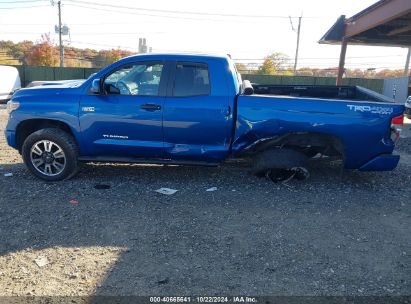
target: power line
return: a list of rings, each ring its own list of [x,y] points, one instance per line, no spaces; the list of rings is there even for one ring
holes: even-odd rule
[[[205,21],[209,21],[224,22],[228,20],[217,19],[203,18],[199,18],[178,16],[162,15],[158,15],[146,13],[127,11],[116,10],[112,9],[108,9],[97,7],[93,7],[76,4],[73,4],[69,3],[64,5],[68,6],[77,7],[88,9],[95,11],[95,10],[113,13],[125,14],[132,15],[136,15],[152,17],[161,18],[171,19],[186,20]]]
[[[226,19],[206,18],[198,18],[182,16],[174,15],[162,15],[146,13],[135,11],[134,12],[129,10],[127,11],[118,10],[112,9],[108,9],[95,6],[88,6],[82,5],[75,3],[67,3],[64,5],[75,7],[89,9],[95,11],[97,10],[106,12],[123,14],[136,15],[153,17],[160,18],[172,19],[185,20],[204,21],[227,22],[227,21],[231,22],[238,21],[236,22],[241,22],[241,20],[230,19],[230,20]],[[263,17],[262,18],[266,20],[263,20],[259,19],[258,22],[263,21],[267,21],[270,19]],[[282,16],[276,16],[280,18],[284,18]],[[260,17],[256,16],[257,20]],[[270,18],[273,19],[275,18]]]
[[[70,6],[83,8],[88,9],[95,11],[95,10],[108,12],[113,13],[129,14],[134,15],[138,15],[145,16],[162,18],[179,19],[194,20],[198,20],[202,21],[202,20],[206,21],[210,21],[210,19],[203,19],[184,17],[171,16],[161,15],[156,15],[145,13],[140,13],[127,11],[123,11],[94,7],[90,7],[82,5],[67,3],[69,4],[65,4],[66,6]],[[212,20],[215,21],[223,21],[221,20]]]
[[[229,17],[252,18],[275,18],[286,19],[290,18],[289,16],[267,15],[253,15],[231,14],[226,14],[216,13],[204,12],[182,11],[169,10],[153,9],[142,8],[126,6],[113,5],[107,4],[90,2],[86,1],[76,0],[68,0],[68,1],[81,4],[106,7],[120,9],[135,10],[153,12],[163,13],[180,14],[207,16]],[[312,19],[317,17],[303,17]],[[290,17],[293,18],[300,18],[298,17]]]
[[[15,4],[24,3],[28,3],[43,2],[47,0],[24,0],[22,1],[2,1],[1,4]]]
[[[34,8],[48,7],[48,5],[39,5],[35,6],[26,6],[10,7],[0,7],[0,9],[7,10],[19,9]]]

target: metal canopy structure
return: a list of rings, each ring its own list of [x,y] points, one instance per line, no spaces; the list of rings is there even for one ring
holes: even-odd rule
[[[353,16],[347,19],[343,16],[339,17],[336,22],[319,41],[320,44],[341,44],[341,49],[337,85],[341,84],[344,71],[346,49],[348,44],[386,46],[411,48],[411,0],[381,0]],[[409,55],[407,61],[409,60]]]

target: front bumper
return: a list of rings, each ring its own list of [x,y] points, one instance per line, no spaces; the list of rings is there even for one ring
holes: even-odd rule
[[[395,169],[398,164],[400,157],[399,155],[387,154],[382,154],[372,159],[363,165],[358,169],[361,171],[390,171]]]
[[[7,130],[5,131],[5,135],[8,145],[16,149],[17,149],[17,147],[15,135],[15,131],[11,131]]]

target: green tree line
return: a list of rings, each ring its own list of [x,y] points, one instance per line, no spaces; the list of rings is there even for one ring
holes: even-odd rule
[[[22,64],[44,66],[59,66],[59,49],[51,39],[49,34],[43,34],[40,40],[34,42],[26,40],[16,43],[9,41],[0,40],[0,64]],[[65,46],[64,51],[64,62],[66,67],[103,67],[124,57],[134,54],[133,52],[119,49],[99,50],[99,51],[88,48],[77,48],[69,46]],[[293,76],[294,72],[291,64],[292,62],[288,56],[282,53],[275,52],[265,57],[261,65],[253,65],[241,63],[236,63],[237,69],[243,73],[267,75],[284,75]],[[403,69],[385,69],[377,71],[356,68],[358,69],[345,69],[345,77],[372,78],[395,77],[403,76]],[[299,76],[317,76],[335,77],[338,71],[337,67],[322,68],[302,67],[297,69],[295,74]]]
[[[43,66],[59,66],[59,49],[50,38],[50,34],[43,34],[38,42],[26,41],[15,43],[11,41],[0,41],[0,64],[21,64]],[[67,67],[103,67],[122,58],[133,54],[132,52],[120,49],[100,50],[99,51],[87,48],[83,49],[68,46],[64,46],[64,65]]]

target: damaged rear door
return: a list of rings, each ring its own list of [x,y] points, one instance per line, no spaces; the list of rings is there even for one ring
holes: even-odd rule
[[[221,62],[205,58],[204,62],[175,61],[167,91],[163,114],[163,126],[165,150],[167,157],[174,160],[220,162],[227,157],[230,145],[230,137],[232,126],[232,113],[229,103],[229,99],[225,76],[221,71]]]

